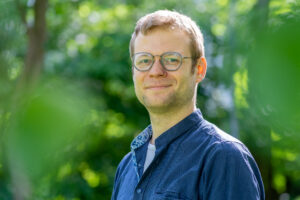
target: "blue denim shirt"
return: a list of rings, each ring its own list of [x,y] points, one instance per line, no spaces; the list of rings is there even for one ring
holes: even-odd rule
[[[264,191],[263,184],[259,170],[254,159],[249,151],[240,141],[225,133],[212,124],[203,119],[200,110],[197,110],[190,115],[158,137],[155,141],[156,150],[154,159],[143,174],[143,169],[148,145],[152,135],[152,130],[150,125],[135,138],[131,144],[131,152],[126,155],[119,164],[116,174],[112,196],[111,200],[164,200],[195,200],[199,199],[204,200],[264,200]]]

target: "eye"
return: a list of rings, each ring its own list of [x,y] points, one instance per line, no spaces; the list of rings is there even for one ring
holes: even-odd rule
[[[176,65],[180,63],[180,59],[174,56],[175,57],[169,56],[164,58],[164,63],[167,65]]]
[[[142,58],[144,59],[138,59],[137,64],[147,64],[151,63],[151,59],[147,58]]]

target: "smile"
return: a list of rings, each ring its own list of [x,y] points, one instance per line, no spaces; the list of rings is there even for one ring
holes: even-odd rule
[[[152,90],[164,89],[169,87],[172,85],[152,85],[150,86],[146,86],[145,89],[154,89]]]

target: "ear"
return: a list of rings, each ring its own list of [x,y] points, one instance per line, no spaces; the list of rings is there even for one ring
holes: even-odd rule
[[[198,83],[202,81],[205,77],[207,68],[207,63],[205,57],[200,57],[197,61],[196,71],[197,75],[196,75],[197,77],[196,82]]]

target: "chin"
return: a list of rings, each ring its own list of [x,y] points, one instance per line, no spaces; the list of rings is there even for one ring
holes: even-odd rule
[[[163,107],[167,106],[173,102],[171,98],[167,98],[161,99],[163,98],[158,99],[152,98],[151,99],[147,98],[143,98],[143,103],[145,106],[146,107]]]
[[[168,94],[170,95],[165,94],[167,95],[161,96],[152,96],[144,95],[139,98],[140,101],[145,107],[148,111],[157,110],[165,111],[172,107],[177,106],[175,105],[177,101],[177,99],[175,95]]]
[[[148,101],[143,103],[145,107],[149,112],[156,113],[164,113],[170,110],[170,108],[173,108],[174,106],[172,102],[173,101],[162,101],[150,102]]]

